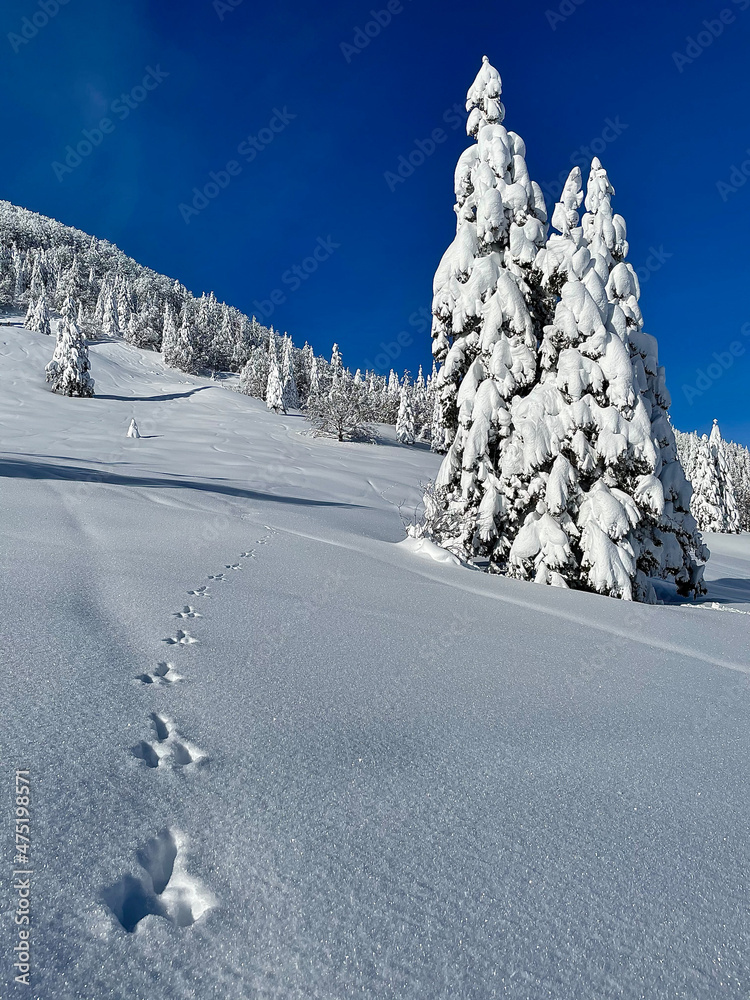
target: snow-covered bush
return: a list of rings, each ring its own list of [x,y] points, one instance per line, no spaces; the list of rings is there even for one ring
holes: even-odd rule
[[[335,437],[338,441],[351,440],[364,440],[372,438],[372,432],[368,424],[369,416],[367,393],[362,384],[355,382],[349,373],[341,369],[337,377],[332,378],[327,386],[321,386],[318,391],[310,395],[307,404],[307,414],[317,433]]]

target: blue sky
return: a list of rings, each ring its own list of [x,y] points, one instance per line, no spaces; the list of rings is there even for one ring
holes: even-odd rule
[[[642,301],[647,330],[659,338],[678,428],[707,430],[717,416],[726,435],[749,445],[750,315],[747,226],[750,209],[750,80],[747,73],[750,0],[668,0],[657,5],[641,0],[526,0],[522,3],[430,0],[307,3],[285,0],[261,7],[250,0],[134,0],[118,5],[92,0],[59,0],[5,0],[0,11],[2,151],[0,158],[0,197],[111,240],[140,262],[179,279],[195,292],[209,291],[325,352],[338,340],[350,368],[383,363],[390,354],[399,370],[430,364],[428,321],[433,271],[455,230],[452,184],[456,159],[468,142],[457,112],[486,52],[503,76],[507,126],[525,138],[531,175],[552,195],[559,175],[598,151],[617,189],[616,208],[627,219],[632,262],[644,279]],[[52,166],[85,137],[102,140],[68,173]],[[213,182],[198,212],[179,208]],[[419,165],[401,182],[391,176],[410,156]],[[112,122],[107,134],[96,134],[102,117]]]

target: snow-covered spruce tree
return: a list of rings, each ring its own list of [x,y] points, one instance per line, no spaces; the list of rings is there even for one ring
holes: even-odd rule
[[[457,236],[439,263],[434,282],[432,339],[434,359],[441,365],[437,379],[437,405],[433,420],[433,446],[436,451],[448,450],[427,508],[423,531],[467,558],[507,553],[511,539],[498,540],[498,525],[502,511],[501,490],[496,480],[500,447],[511,426],[509,407],[515,396],[528,390],[537,377],[537,349],[544,322],[550,316],[549,296],[534,265],[546,234],[546,211],[540,186],[528,178],[523,139],[505,129],[500,76],[486,59],[467,96],[467,133],[477,141],[460,156],[455,177]]]
[[[541,188],[528,177],[523,139],[502,125],[505,115],[500,76],[485,56],[482,67],[467,96],[467,133],[477,141],[460,156],[455,175],[457,234],[435,273],[433,303],[433,356],[441,367],[438,375],[439,423],[443,425],[444,444],[452,448],[440,482],[447,502],[479,506],[481,489],[464,480],[464,453],[473,424],[472,411],[480,383],[488,381],[480,394],[481,423],[490,422],[486,429],[473,434],[488,438],[488,447],[504,427],[503,404],[532,383],[536,373],[536,346],[546,314],[545,297],[533,265],[545,237],[547,216]],[[465,469],[471,479],[477,471],[478,454]]]
[[[84,301],[80,300],[78,304],[77,324],[82,335],[87,338],[91,335],[93,326],[91,318]]]
[[[173,349],[168,352],[164,351],[165,360],[169,365],[189,374],[197,374],[201,367],[201,359],[196,343],[198,335],[194,320],[193,311],[190,303],[186,301],[180,325],[176,335]]]
[[[482,498],[475,517],[468,504],[458,534],[437,493],[427,498],[438,541],[464,556],[487,555],[490,570],[545,584],[576,587],[626,599],[654,601],[653,578],[673,580],[683,595],[699,593],[706,553],[689,510],[690,489],[680,465],[668,413],[669,399],[655,339],[643,333],[637,276],[625,260],[628,250],[624,220],[611,211],[612,186],[599,161],[594,159],[586,197],[586,216],[578,220],[582,196],[580,170],[572,171],[552,220],[557,232],[536,259],[546,287],[560,295],[552,323],[546,325],[539,353],[539,373],[534,385],[500,404],[505,434],[494,436],[494,448],[486,447],[492,420],[485,415],[481,437],[476,431],[480,395],[488,379],[464,395],[474,399],[471,428],[478,442],[462,465],[462,489],[480,482]],[[456,442],[440,470],[443,475]]]
[[[241,317],[239,329],[235,341],[232,346],[232,351],[230,363],[231,371],[240,372],[249,358],[252,342],[250,331],[250,324],[246,317]]]
[[[166,303],[164,310],[164,316],[163,331],[161,349],[166,364],[174,368],[174,360],[177,349],[177,328],[174,313],[169,303]]]
[[[334,381],[340,377],[343,373],[343,362],[341,353],[337,344],[334,343],[332,350],[332,355],[330,365],[330,375],[331,381]]]
[[[19,306],[23,301],[25,292],[28,286],[28,282],[30,279],[25,270],[24,256],[19,250],[17,246],[13,246],[13,266],[14,280],[13,303]]]
[[[106,336],[111,337],[121,337],[123,334],[118,306],[118,290],[113,286],[109,284],[104,295],[101,328]]]
[[[504,446],[500,481],[517,483],[511,495],[503,489],[504,500],[513,499],[510,521],[522,524],[508,552],[507,572],[522,579],[593,590],[610,596],[643,601],[655,601],[652,578],[672,579],[685,596],[699,592],[706,554],[689,511],[690,491],[677,456],[676,442],[668,417],[669,399],[655,339],[644,333],[636,274],[625,260],[628,250],[624,219],[612,213],[611,198],[615,191],[598,159],[593,161],[586,197],[586,214],[579,226],[578,210],[582,198],[580,170],[572,171],[552,220],[559,234],[551,237],[537,261],[549,286],[561,293],[553,323],[546,327],[540,353],[540,379],[526,397],[518,397],[511,406],[512,431]]]
[[[559,234],[551,237],[537,261],[550,287],[561,292],[553,323],[544,328],[539,381],[525,397],[518,397],[511,406],[512,430],[504,445],[501,467],[501,496],[512,538],[514,523],[520,526],[507,554],[506,572],[521,579],[593,590],[616,598],[655,601],[652,578],[672,579],[684,595],[700,592],[704,551],[689,511],[690,490],[678,459],[674,436],[668,417],[669,400],[654,338],[643,333],[637,276],[625,259],[628,249],[624,219],[612,213],[611,196],[615,193],[601,164],[594,159],[586,197],[586,214],[579,226],[578,211],[582,198],[580,170],[572,171],[552,221]],[[495,550],[500,566],[505,553],[502,545]],[[516,483],[509,494],[506,483]]]
[[[715,418],[709,440],[709,445],[716,470],[721,504],[722,526],[721,531],[728,533],[736,533],[740,531],[740,521],[734,483],[730,472],[728,456],[725,443],[722,437],[718,422]]]
[[[695,477],[694,474],[697,456],[699,439],[696,433],[685,433],[675,430],[675,435],[679,459],[688,480],[693,483]]]
[[[28,329],[48,336],[51,335],[51,327],[46,295],[44,288],[42,287],[38,295],[30,301],[25,323]]]
[[[283,387],[274,338],[272,337],[269,343],[269,370],[265,396],[267,409],[277,412],[286,412],[284,405]]]
[[[15,277],[13,269],[13,260],[11,252],[5,247],[0,246],[0,309],[10,306],[12,302],[15,282]]]
[[[251,348],[250,357],[242,369],[240,376],[238,390],[243,393],[265,401],[270,368],[270,358],[268,348],[257,345]]]
[[[235,339],[231,315],[228,305],[217,305],[210,310],[217,315],[217,320],[211,331],[212,339],[208,347],[208,364],[215,370],[227,371],[231,368]]]
[[[400,403],[396,426],[396,433],[397,439],[400,443],[408,445],[414,444],[415,440],[414,415],[412,405],[412,391],[407,378],[406,374],[400,392]]]
[[[293,345],[291,337],[285,335],[283,342],[283,352],[281,373],[283,401],[285,411],[291,409],[298,409],[300,404],[294,367],[293,349]]]
[[[699,442],[693,476],[693,492],[691,509],[700,531],[721,532],[723,528],[723,519],[720,489],[716,468],[708,437],[704,434]]]
[[[52,359],[46,369],[46,380],[50,383],[54,392],[70,396],[90,397],[94,395],[94,381],[90,374],[90,365],[86,343],[77,325],[76,318],[77,311],[74,301],[68,297],[63,306],[62,317],[58,326],[56,347]]]
[[[747,448],[733,443],[728,443],[727,448],[729,454],[730,472],[735,488],[735,494],[738,506],[738,512],[741,531],[750,531],[750,452]]]
[[[47,335],[51,334],[50,320],[45,285],[40,262],[40,256],[36,255],[34,259],[27,312],[24,323],[27,329]]]

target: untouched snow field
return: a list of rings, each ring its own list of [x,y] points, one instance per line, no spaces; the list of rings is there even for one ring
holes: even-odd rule
[[[425,449],[312,440],[302,417],[269,415],[259,402],[163,367],[160,357],[116,342],[90,348],[97,398],[73,400],[49,394],[42,375],[53,341],[17,328],[0,327],[0,619],[3,791],[2,996],[45,1000],[311,998],[582,1000],[715,1000],[750,996],[748,881],[750,666],[750,538],[711,537],[710,596],[698,606],[647,607],[485,576],[405,542],[397,505],[412,511],[439,461]],[[13,984],[12,788],[16,767],[31,770],[32,988]],[[134,416],[143,438],[125,437]]]

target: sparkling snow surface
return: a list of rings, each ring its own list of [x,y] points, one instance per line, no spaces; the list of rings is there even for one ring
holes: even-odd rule
[[[43,382],[52,339],[0,326],[0,622],[4,830],[2,997],[241,1000],[252,998],[471,1000],[748,999],[750,983],[747,903],[750,721],[750,538],[711,536],[710,593],[703,605],[649,607],[486,576],[405,546],[398,504],[409,514],[440,462],[423,447],[371,446],[311,439],[302,417],[269,414],[260,402],[164,367],[159,356],[111,342],[90,347],[96,399],[55,397]],[[11,785],[16,767],[32,771],[32,988],[9,985],[13,930]],[[125,436],[134,417],[142,437]]]

